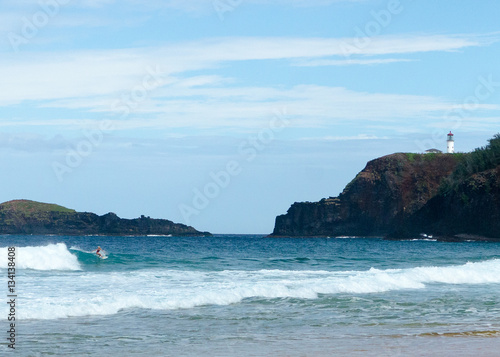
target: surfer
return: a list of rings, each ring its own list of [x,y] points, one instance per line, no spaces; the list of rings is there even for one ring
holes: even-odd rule
[[[96,251],[96,253],[101,259],[102,257],[102,256],[100,252],[102,250],[100,246],[99,245]]]

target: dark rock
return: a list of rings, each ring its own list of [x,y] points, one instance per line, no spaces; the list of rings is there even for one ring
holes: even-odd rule
[[[324,199],[319,202],[294,203],[286,214],[277,217],[274,231],[271,236],[376,236],[395,239],[420,238],[422,233],[442,241],[487,240],[500,240],[500,136],[490,140],[490,145],[468,154],[393,154],[369,162],[365,167],[338,197]]]
[[[114,213],[108,213],[102,216],[86,212],[78,212],[61,206],[25,200],[15,200],[0,204],[0,234],[45,234],[68,235],[156,235],[211,236],[209,232],[200,232],[192,227],[162,219],[154,219],[143,217],[135,219],[121,219]]]
[[[457,164],[457,158],[453,155],[441,154],[410,154],[398,153],[370,161],[366,166],[344,190],[338,197],[324,199],[319,202],[311,203],[296,203],[291,206],[286,215],[278,216],[272,236],[385,236],[394,229],[394,225],[421,208],[437,193],[442,180],[453,172]]]
[[[499,167],[474,174],[451,189],[439,193],[434,197],[423,207],[413,215],[407,218],[404,223],[410,236],[414,235],[418,227],[424,227],[427,231],[432,232],[440,240],[484,240],[488,238],[500,238],[500,165]],[[397,231],[390,235],[397,236]]]

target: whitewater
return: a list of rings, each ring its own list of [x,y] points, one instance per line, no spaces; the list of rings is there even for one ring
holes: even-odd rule
[[[427,352],[441,356],[456,355],[474,349],[474,354],[486,356],[500,345],[500,245],[495,243],[444,243],[428,241],[389,242],[378,239],[349,238],[337,239],[274,239],[257,236],[217,236],[212,238],[174,237],[38,237],[4,236],[0,245],[0,270],[5,280],[2,284],[7,295],[8,246],[16,246],[17,323],[19,327],[17,354],[29,356],[47,353],[63,355],[101,355],[127,351],[126,355],[188,356],[202,353],[215,356],[256,355],[316,356],[337,354],[362,355],[423,355]],[[109,259],[101,260],[93,252],[98,244],[104,248]],[[98,352],[92,350],[87,344],[97,342],[108,346]],[[0,316],[8,316],[8,305],[2,304]]]

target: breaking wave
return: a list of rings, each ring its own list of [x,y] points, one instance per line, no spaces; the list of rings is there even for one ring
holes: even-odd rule
[[[15,265],[16,269],[51,270],[73,270],[71,271],[81,270],[81,267],[76,256],[72,254],[64,243],[56,243],[43,246],[16,247],[15,260]],[[0,250],[0,268],[6,269],[8,266],[8,248],[3,246]]]
[[[31,293],[32,298],[26,299],[22,312],[22,318],[35,319],[52,319],[76,316],[111,315],[125,309],[146,309],[163,310],[186,309],[207,305],[227,305],[240,303],[249,298],[270,299],[285,298],[316,299],[323,294],[357,294],[378,293],[408,289],[425,289],[428,284],[481,284],[500,283],[500,259],[481,262],[464,264],[459,266],[425,267],[380,270],[373,268],[367,271],[300,271],[278,270],[238,271],[190,271],[158,269],[107,273],[91,272],[79,273],[78,279],[68,274],[61,274],[55,278],[60,292],[58,296],[47,295],[47,291],[52,291],[54,280],[39,280]],[[64,245],[55,245],[44,248],[52,253],[56,250],[67,258],[66,269],[70,266],[70,259]],[[54,268],[53,262],[39,265]],[[78,267],[72,259],[73,268]],[[39,247],[38,254],[43,249]]]

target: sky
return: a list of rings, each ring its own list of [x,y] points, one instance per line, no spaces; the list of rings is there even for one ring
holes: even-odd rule
[[[284,214],[294,202],[315,201],[339,194],[369,160],[396,152],[423,152],[431,147],[446,151],[446,133],[453,131],[456,151],[466,152],[487,144],[487,140],[500,131],[500,46],[499,1],[491,0],[181,0],[1,0],[0,9],[0,162],[2,168],[0,200],[25,199],[54,203],[81,211],[103,214],[113,212],[123,218],[147,216],[172,220],[214,233],[269,234],[273,229],[276,215]]]

